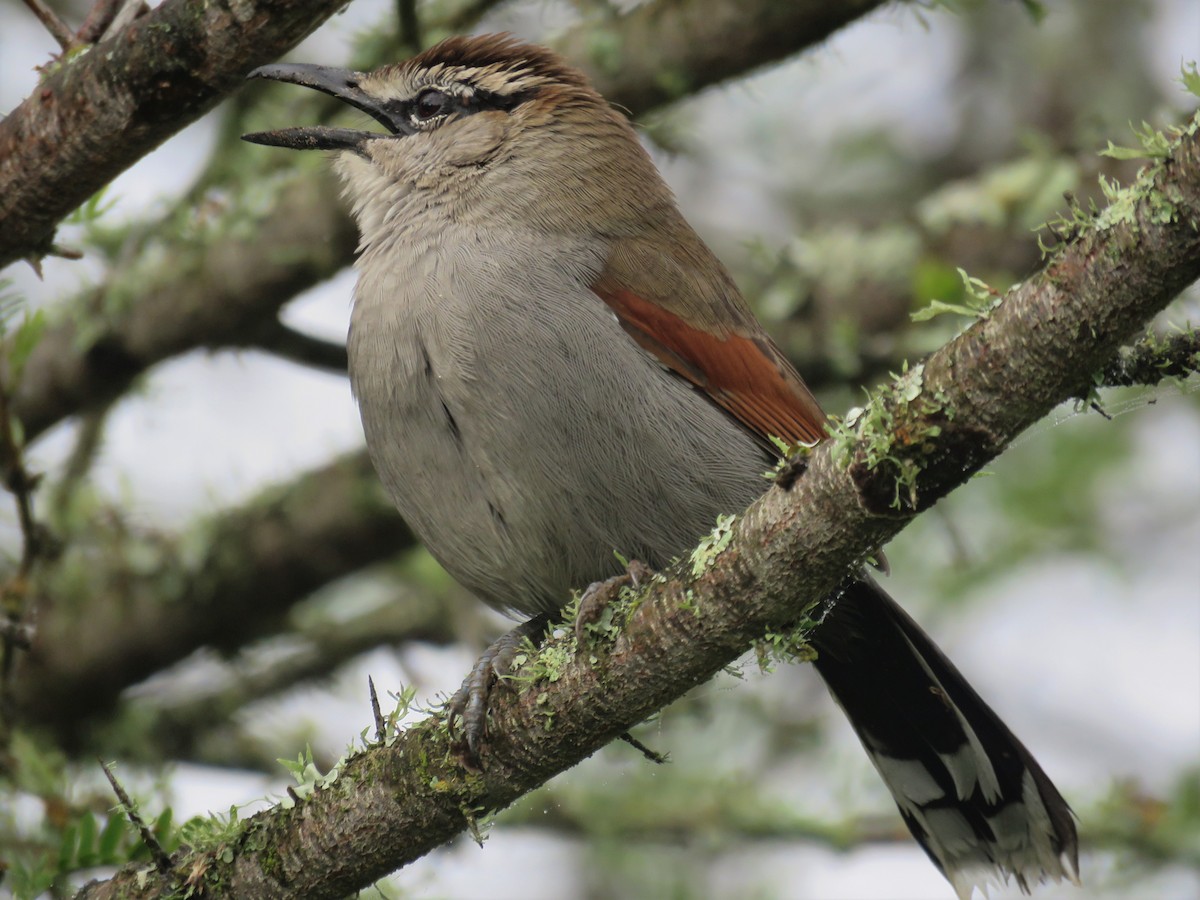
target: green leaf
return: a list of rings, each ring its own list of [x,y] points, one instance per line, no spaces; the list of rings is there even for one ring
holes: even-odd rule
[[[87,225],[95,222],[116,205],[116,198],[106,200],[106,193],[111,185],[106,185],[94,194],[64,220],[68,224],[76,224]]]
[[[70,824],[65,828],[59,845],[58,866],[58,871],[71,871],[72,863],[76,856],[76,849],[78,845],[78,825]]]
[[[40,341],[46,326],[46,317],[43,310],[39,310],[30,315],[27,315],[13,334],[8,353],[10,383],[17,383],[32,352]]]

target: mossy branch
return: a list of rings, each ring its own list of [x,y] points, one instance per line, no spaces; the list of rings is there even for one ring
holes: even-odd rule
[[[495,691],[484,771],[470,774],[458,764],[443,723],[433,717],[346,760],[317,790],[253,817],[221,845],[179,853],[175,871],[192,873],[198,890],[228,898],[341,897],[423,855],[587,756],[739,657],[768,631],[785,629],[834,589],[856,563],[1000,453],[1018,434],[1068,398],[1200,273],[1200,140],[1195,123],[1171,145],[1169,154],[1113,200],[1121,210],[1108,209],[1076,234],[1040,273],[1007,293],[998,307],[878,396],[854,428],[818,447],[788,491],[776,485],[737,520],[708,565],[680,567],[647,586],[611,643],[565,657],[573,637],[568,628],[541,652],[557,660],[554,680],[529,680],[520,691]],[[124,869],[111,880],[86,886],[79,897],[156,897],[168,890],[171,879]]]
[[[1168,378],[1186,378],[1200,371],[1200,332],[1195,327],[1162,337],[1148,335],[1120,352],[1101,372],[1098,379],[1100,387],[1153,386]]]

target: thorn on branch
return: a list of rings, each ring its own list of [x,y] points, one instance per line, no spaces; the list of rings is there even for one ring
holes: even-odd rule
[[[375,738],[377,742],[381,743],[385,741],[387,737],[387,730],[385,718],[382,713],[376,689],[372,678],[369,675],[368,679],[370,700],[375,726]]]
[[[118,799],[120,806],[127,819],[135,826],[143,843],[149,850],[157,870],[165,876],[173,870],[171,859],[138,812],[126,791],[116,778],[109,765],[103,759],[96,757]]]
[[[73,247],[52,243],[49,249],[48,255],[54,256],[69,260],[79,260],[83,258],[84,254],[80,249]]]

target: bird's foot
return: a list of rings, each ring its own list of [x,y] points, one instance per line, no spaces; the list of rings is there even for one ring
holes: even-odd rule
[[[621,589],[626,587],[639,588],[654,574],[652,569],[638,560],[633,560],[628,563],[625,573],[591,584],[581,595],[575,623],[575,634],[577,646],[584,646],[588,627],[599,621],[607,606],[618,596]]]
[[[487,731],[488,700],[494,685],[508,673],[524,640],[528,638],[537,643],[545,633],[552,617],[543,613],[516,627],[491,644],[478,659],[458,690],[447,703],[447,725],[452,738],[458,740],[458,725],[461,720],[461,759],[468,770],[477,771],[481,770],[480,753]]]

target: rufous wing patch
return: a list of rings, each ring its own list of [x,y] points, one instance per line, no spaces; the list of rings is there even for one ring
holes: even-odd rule
[[[798,374],[765,335],[748,336],[734,331],[718,335],[695,327],[662,306],[642,299],[631,291],[600,282],[592,290],[613,310],[624,329],[641,347],[659,360],[662,364],[703,391],[750,430],[763,439],[777,437],[791,444],[814,443],[826,437],[824,413]]]

